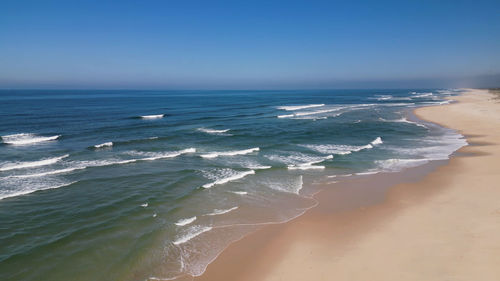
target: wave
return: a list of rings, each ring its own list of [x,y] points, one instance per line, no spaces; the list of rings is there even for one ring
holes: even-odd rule
[[[148,207],[149,205],[147,202],[140,205],[140,206],[144,208]]]
[[[433,96],[433,93],[431,92],[425,92],[421,93],[417,92],[413,92],[409,93],[414,97],[417,98],[426,97]]]
[[[283,181],[278,181],[274,182],[274,181],[269,182],[269,181],[265,183],[265,185],[274,190],[283,192],[287,193],[291,193],[299,195],[300,191],[303,187],[303,176],[301,175],[297,178],[289,178]]]
[[[187,218],[178,220],[175,224],[175,225],[180,226],[184,226],[189,224],[195,221],[198,218],[195,216],[193,217]]]
[[[322,166],[316,166],[313,164],[317,164],[322,162],[326,160],[333,159],[333,155],[329,155],[320,159],[311,161],[309,162],[297,164],[288,165],[287,168],[290,170],[300,169],[300,170],[319,169],[323,169],[326,167]]]
[[[220,130],[212,129],[202,128],[198,128],[197,130],[208,134],[217,135],[223,135],[230,136],[230,134],[225,134],[231,129],[224,129]]]
[[[237,180],[245,177],[248,175],[256,174],[254,170],[249,170],[251,171],[238,172],[227,177],[221,178],[216,180],[216,181],[203,185],[204,188],[210,188],[216,185],[224,184],[228,182]]]
[[[61,174],[66,173],[72,172],[72,171],[84,169],[84,167],[79,167],[81,168],[76,167],[74,168],[69,168],[56,170],[39,173],[31,174],[19,175],[15,175],[9,176],[7,177],[14,178],[26,178],[41,177],[49,175]]]
[[[140,116],[140,118],[145,119],[159,119],[164,117],[166,115],[164,114],[159,114],[157,115],[148,115]]]
[[[306,105],[288,106],[281,106],[277,107],[277,109],[289,111],[293,111],[303,109],[309,108],[320,107],[325,106],[325,104],[308,104],[310,105]]]
[[[424,125],[413,121],[407,120],[408,119],[404,117],[399,119],[393,120],[389,120],[382,118],[380,118],[378,119],[384,122],[388,122],[405,123],[412,124],[416,126],[422,127],[428,129],[427,126]]]
[[[7,144],[16,145],[27,145],[56,140],[62,135],[48,136],[39,136],[35,134],[29,133],[21,133],[19,134],[15,134],[3,136],[1,137],[3,142],[3,143]]]
[[[333,112],[338,111],[346,107],[340,107],[338,108],[334,108],[322,110],[313,111],[301,112],[297,112],[292,114],[282,115],[278,115],[277,118],[287,118],[300,117],[314,115],[320,114]],[[338,116],[342,113],[339,113],[334,116],[334,117]]]
[[[225,214],[230,212],[239,208],[240,207],[236,206],[228,209],[214,209],[213,212],[204,215],[207,216],[213,216]]]
[[[106,142],[101,144],[95,145],[93,147],[98,149],[100,148],[109,147],[113,146],[113,142]]]
[[[215,158],[221,156],[232,156],[250,154],[248,153],[256,152],[260,150],[260,148],[256,147],[257,148],[252,148],[244,150],[234,151],[218,152],[214,152],[200,155],[201,157],[206,158]]]
[[[0,167],[0,171],[7,171],[17,169],[21,169],[37,167],[49,165],[51,165],[69,156],[68,154],[58,157],[44,159],[36,161],[24,162],[8,163],[1,166]]]
[[[400,171],[404,169],[419,166],[427,163],[430,161],[427,159],[389,159],[385,160],[379,160],[375,161],[376,164],[385,171],[394,172]]]
[[[366,145],[361,146],[345,145],[322,144],[320,145],[299,145],[320,153],[325,154],[347,155],[352,153],[367,149],[371,149],[375,146],[383,143],[382,138],[378,137]]]
[[[189,229],[186,234],[182,236],[177,238],[176,240],[172,242],[175,245],[179,245],[185,243],[194,238],[205,232],[212,230],[212,227],[208,226],[201,226],[197,225],[190,228]]]
[[[19,196],[29,194],[38,191],[51,189],[55,189],[67,186],[76,183],[76,181],[70,182],[27,182],[29,183],[23,182],[15,182],[10,185],[17,187],[22,186],[22,189],[11,190],[13,189],[0,190],[0,200],[6,198]],[[4,178],[4,182],[9,180]]]
[[[365,172],[359,172],[354,174],[357,175],[362,175],[360,176],[365,175],[371,175],[379,173],[381,171],[369,171]]]

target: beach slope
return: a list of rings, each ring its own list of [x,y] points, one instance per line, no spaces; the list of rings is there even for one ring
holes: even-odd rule
[[[287,224],[267,227],[232,245],[216,260],[210,265],[205,273],[195,280],[385,280],[500,280],[500,101],[485,90],[467,90],[463,95],[452,98],[458,102],[447,105],[419,108],[414,112],[418,117],[457,130],[466,136],[470,145],[463,148],[445,165],[441,166],[417,181],[395,185],[387,192],[379,203],[344,211],[332,210],[332,196],[326,191],[317,195],[320,205],[301,217]]]

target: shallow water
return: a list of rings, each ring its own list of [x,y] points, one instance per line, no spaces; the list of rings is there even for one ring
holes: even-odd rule
[[[444,97],[454,95],[454,90],[420,90],[246,91],[0,91],[0,223],[0,280],[144,280],[150,278],[171,278],[201,274],[207,265],[231,242],[240,238],[262,224],[288,221],[317,203],[310,197],[316,190],[312,181],[339,181],[350,176],[364,176],[384,171],[395,172],[437,160],[443,160],[466,143],[461,135],[433,124],[413,120],[408,113],[413,107],[446,103]]]

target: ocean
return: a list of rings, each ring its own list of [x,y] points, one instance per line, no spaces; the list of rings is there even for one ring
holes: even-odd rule
[[[414,108],[449,103],[447,98],[460,92],[452,89],[408,89],[404,90],[307,90],[285,91],[100,91],[78,90],[1,90],[0,98],[0,280],[179,280],[200,275],[225,247],[265,224],[282,223],[297,217],[318,203],[312,196],[327,183],[334,184],[348,178],[366,177],[376,173],[395,173],[433,161],[448,159],[453,152],[466,144],[464,137],[456,132],[415,118],[411,113]]]

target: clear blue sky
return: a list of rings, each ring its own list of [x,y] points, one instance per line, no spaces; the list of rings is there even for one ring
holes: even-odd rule
[[[166,1],[48,1],[2,0],[0,4],[0,88],[132,88],[171,89],[196,88],[200,89],[227,88],[318,88],[472,86],[500,83],[500,1],[249,1]]]

